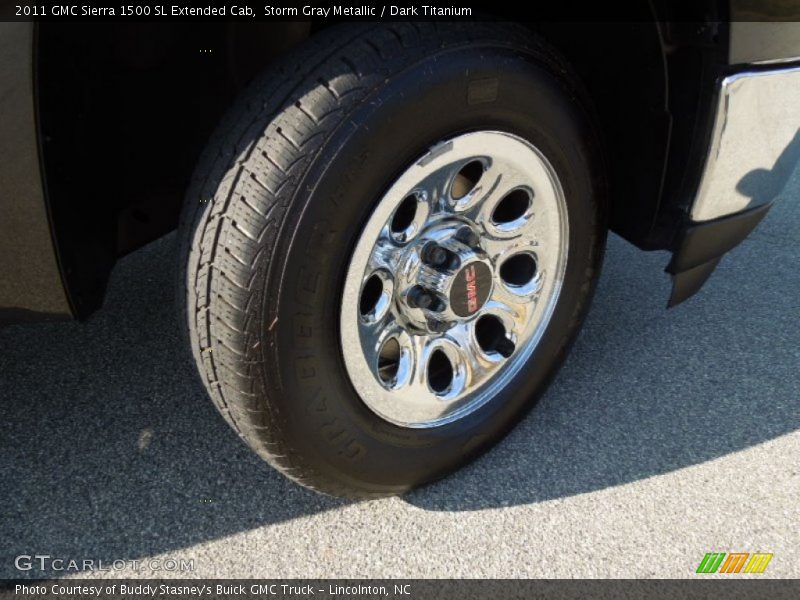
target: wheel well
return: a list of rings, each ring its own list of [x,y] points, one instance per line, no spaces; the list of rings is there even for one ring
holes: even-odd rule
[[[603,144],[610,193],[609,224],[613,230],[632,240],[645,237],[651,228],[657,211],[669,137],[667,72],[658,25],[653,21],[636,23],[606,23],[554,24],[541,26],[541,34],[561,51],[578,72],[592,100]]]
[[[56,240],[69,293],[79,316],[84,316],[99,306],[111,267],[118,258],[175,228],[187,183],[204,145],[227,107],[254,74],[310,34],[309,23],[183,24],[148,23],[69,26],[45,22],[38,24],[36,35],[36,74],[41,153]]]
[[[85,315],[98,306],[114,260],[174,228],[191,172],[210,134],[223,113],[249,79],[282,54],[315,32],[315,23],[261,22],[252,24],[216,23],[180,24],[149,23],[72,26],[41,22],[37,29],[36,60],[37,92],[44,171],[58,248],[72,300],[80,315]],[[686,178],[687,147],[697,136],[702,77],[699,54],[684,51],[690,44],[665,40],[664,26],[652,21],[635,23],[563,23],[529,24],[529,28],[559,49],[574,66],[592,98],[605,146],[611,193],[610,228],[643,248],[669,246],[675,211],[664,210],[664,203],[677,206]],[[677,96],[686,104],[676,116],[673,99]],[[674,63],[679,66],[681,78],[667,77]],[[674,140],[680,141],[684,151],[676,153]],[[683,86],[676,94],[675,80]]]

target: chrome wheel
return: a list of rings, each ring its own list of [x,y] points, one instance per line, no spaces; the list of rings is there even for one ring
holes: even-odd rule
[[[348,374],[363,403],[383,419],[401,426],[418,428],[439,426],[463,417],[487,402],[515,376],[533,352],[550,319],[561,289],[567,261],[568,230],[566,206],[560,182],[546,158],[532,144],[505,132],[483,131],[465,134],[440,143],[409,167],[380,200],[359,238],[347,272],[340,319],[342,349]]]

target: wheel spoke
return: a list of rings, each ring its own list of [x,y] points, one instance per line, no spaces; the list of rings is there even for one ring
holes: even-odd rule
[[[398,329],[393,312],[389,311],[384,317],[377,321],[372,323],[361,322],[360,326],[361,338],[361,348],[367,363],[372,368],[377,368],[379,361],[379,353],[382,342]]]
[[[457,349],[457,353],[458,359],[465,372],[465,385],[468,387],[474,385],[478,379],[482,378],[495,367],[494,363],[482,352],[480,347],[477,342],[474,333],[474,323],[464,323],[454,328],[452,332],[448,332],[448,337],[452,339]]]
[[[400,253],[400,249],[397,244],[391,238],[388,231],[388,228],[384,228],[375,244],[373,251],[370,255],[368,265],[368,271],[374,271],[382,269],[392,273],[397,267]]]
[[[484,174],[481,192],[476,199],[469,212],[468,216],[488,232],[502,235],[506,237],[514,237],[512,232],[506,232],[493,221],[492,215],[500,202],[515,190],[526,187],[527,179],[522,173],[515,170],[504,170],[501,165],[493,164]]]
[[[497,316],[504,324],[507,330],[519,335],[524,327],[530,319],[535,306],[535,294],[520,295],[513,292],[503,285],[496,285],[491,296],[484,309],[485,313]]]
[[[481,245],[483,250],[494,264],[499,266],[504,258],[516,252],[526,250],[531,251],[537,249],[539,245],[536,241],[525,239],[519,234],[509,238],[500,238],[486,235],[482,238]]]
[[[406,388],[413,394],[420,397],[426,397],[431,394],[426,382],[426,363],[428,356],[428,337],[421,335],[412,335],[408,347],[412,357],[412,372],[411,376],[406,384]]]

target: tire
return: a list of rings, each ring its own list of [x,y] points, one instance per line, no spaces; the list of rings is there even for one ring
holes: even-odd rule
[[[365,498],[398,494],[441,477],[476,457],[502,438],[532,406],[560,366],[584,318],[599,274],[606,234],[603,175],[591,109],[575,76],[555,51],[520,27],[495,24],[441,25],[418,23],[333,28],[316,36],[256,80],[224,118],[196,168],[182,215],[179,293],[182,319],[200,376],[215,405],[240,437],[275,468],[300,484],[330,495]],[[464,417],[439,427],[408,428],[386,421],[369,409],[357,394],[345,368],[339,330],[339,316],[347,266],[361,230],[379,198],[404,169],[438,141],[460,133],[481,130],[503,131],[529,141],[548,158],[564,189],[570,236],[563,284],[550,321],[524,368],[495,397]]]

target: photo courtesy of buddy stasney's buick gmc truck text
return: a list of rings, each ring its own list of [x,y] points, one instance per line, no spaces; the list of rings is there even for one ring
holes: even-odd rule
[[[533,407],[564,361],[589,309],[610,230],[641,249],[667,251],[672,307],[699,292],[722,259],[760,223],[795,167],[800,151],[800,14],[792,21],[792,3],[763,0],[697,0],[692,22],[671,13],[671,2],[642,2],[650,17],[636,22],[385,21],[298,19],[104,21],[39,19],[0,23],[0,318],[3,324],[68,318],[87,319],[99,308],[115,261],[177,228],[174,282],[179,328],[206,392],[225,420],[256,453],[295,482],[328,494],[358,498],[399,494],[451,472],[496,444]]]

